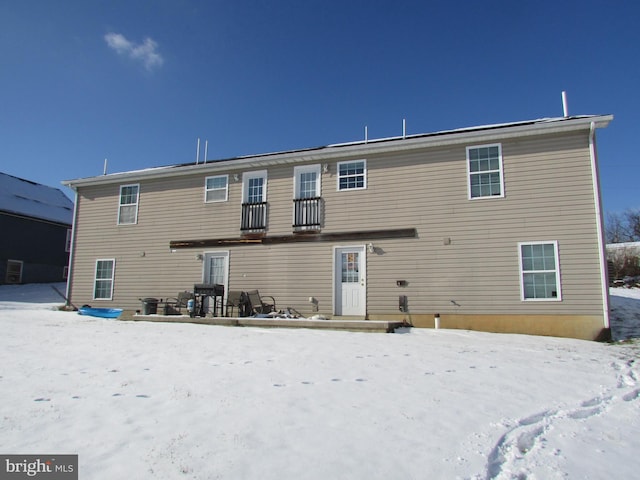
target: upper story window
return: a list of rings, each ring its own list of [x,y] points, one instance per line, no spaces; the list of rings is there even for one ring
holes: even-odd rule
[[[266,200],[267,190],[267,170],[262,171],[248,172],[243,174],[243,191],[242,204],[241,231],[262,231],[266,229],[267,223],[267,204]]]
[[[338,162],[338,190],[362,189],[366,189],[366,160],[355,160],[357,161]]]
[[[521,296],[522,300],[553,300],[557,301],[561,300],[560,279],[560,274],[558,256],[558,244],[555,240],[548,242],[541,242],[519,243],[519,253],[521,284]]]
[[[205,180],[205,203],[218,202],[223,202],[228,200],[228,175],[207,177]]]
[[[320,197],[321,193],[321,182],[320,165],[310,165],[306,166],[300,166],[294,167],[294,199],[306,199]]]
[[[243,173],[243,203],[248,203],[253,204],[266,202],[266,195],[267,173],[266,171],[259,171],[255,172]]]
[[[491,145],[467,147],[467,160],[469,191],[469,199],[488,197],[504,197],[504,190],[502,160],[502,153],[500,144]]]
[[[294,166],[294,176],[293,225],[294,229],[299,230],[319,229],[321,227],[322,211],[321,186],[321,167],[318,163],[317,165]]]
[[[133,185],[124,185],[120,187],[119,207],[118,216],[118,224],[122,225],[127,224],[136,224],[137,220],[139,197],[139,184]]]

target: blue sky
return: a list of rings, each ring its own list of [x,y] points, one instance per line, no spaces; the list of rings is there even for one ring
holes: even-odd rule
[[[112,172],[195,161],[197,137],[208,141],[209,160],[361,140],[367,125],[369,138],[400,135],[406,118],[408,134],[562,115],[561,91],[567,91],[570,114],[615,114],[614,122],[597,134],[605,212],[617,212],[640,207],[640,160],[632,144],[640,135],[640,1],[457,1],[209,0],[0,0],[0,171],[53,186],[63,180],[102,174],[105,157]]]

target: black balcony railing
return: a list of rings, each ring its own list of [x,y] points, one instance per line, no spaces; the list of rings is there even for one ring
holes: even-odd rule
[[[242,203],[241,231],[263,230],[266,229],[266,224],[267,202],[260,202],[258,203]]]
[[[313,197],[315,198],[294,199],[294,217],[293,228],[300,228],[307,227],[312,228],[320,228],[322,215],[322,207],[321,197]]]

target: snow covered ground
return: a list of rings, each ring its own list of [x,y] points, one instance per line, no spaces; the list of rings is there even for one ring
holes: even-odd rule
[[[112,321],[52,310],[61,301],[49,286],[0,286],[0,452],[30,454],[79,453],[80,479],[152,478],[157,479],[583,479],[634,478],[640,468],[640,345],[636,342],[598,343],[567,339],[448,330],[412,329],[396,335],[302,330],[237,328],[200,325]],[[636,290],[613,291],[614,335],[618,338],[640,337],[640,293]]]

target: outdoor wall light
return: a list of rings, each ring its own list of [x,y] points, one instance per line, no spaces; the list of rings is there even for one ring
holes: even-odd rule
[[[375,252],[375,248],[372,242],[367,245],[367,249],[369,253],[373,253]]]
[[[196,260],[202,261],[203,259],[203,255],[201,254],[196,254],[195,259],[196,257]]]
[[[239,181],[239,176],[238,174],[234,174],[233,177],[234,181],[237,182]]]
[[[327,173],[329,173],[329,164],[323,164],[322,168],[322,172],[326,174]]]

